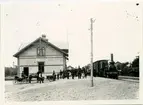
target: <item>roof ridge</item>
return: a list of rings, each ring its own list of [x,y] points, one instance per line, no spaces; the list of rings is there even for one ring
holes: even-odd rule
[[[27,45],[23,48],[21,49],[15,54],[12,56],[16,57],[26,49],[29,47],[35,42],[39,40],[41,40],[49,44],[53,47],[61,52],[67,56],[69,55],[65,52],[61,50],[63,49],[61,49],[53,44],[51,42],[47,41],[41,37],[38,37],[38,38]]]

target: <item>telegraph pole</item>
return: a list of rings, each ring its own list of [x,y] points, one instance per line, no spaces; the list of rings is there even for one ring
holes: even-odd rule
[[[90,20],[91,22],[91,86],[92,88],[94,84],[93,83],[93,22],[96,21],[91,18]]]

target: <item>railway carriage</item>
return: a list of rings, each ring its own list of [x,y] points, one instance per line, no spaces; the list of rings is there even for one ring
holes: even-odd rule
[[[107,60],[99,60],[94,62],[93,65],[93,76],[105,77],[109,78],[113,78],[118,79],[118,75],[119,75],[118,71],[115,66],[114,63],[113,58],[113,54],[111,54],[111,61]]]
[[[93,63],[93,74],[94,76],[98,76],[105,77],[106,75],[106,70],[108,66],[108,60],[99,60]]]

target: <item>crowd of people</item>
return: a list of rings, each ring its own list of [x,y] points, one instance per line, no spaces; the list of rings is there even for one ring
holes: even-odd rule
[[[53,73],[53,80],[54,82],[57,78],[57,80],[62,79],[66,79],[64,78],[70,79],[70,77],[73,79],[75,79],[75,77],[78,77],[78,79],[85,78],[87,78],[88,73],[86,69],[85,68],[81,68],[79,67],[78,69],[66,70],[62,70],[64,71],[60,70],[61,71],[57,73],[56,74],[54,70]]]
[[[67,70],[61,70],[58,72],[57,73],[53,70],[52,76],[51,74],[49,81],[50,80],[54,81],[56,80],[63,79],[67,79],[65,78],[69,79],[71,79],[69,78],[75,79],[75,77],[78,77],[78,79],[85,78],[87,78],[88,73],[86,69],[84,67],[82,68],[78,67],[77,69]],[[35,75],[31,75],[27,76],[23,73],[25,72],[23,70],[21,76],[23,79],[27,79],[28,78],[30,84],[32,79],[33,78],[37,78],[37,83],[39,80],[41,84],[41,81],[43,84],[44,80],[44,77],[42,76],[42,72],[38,71]]]

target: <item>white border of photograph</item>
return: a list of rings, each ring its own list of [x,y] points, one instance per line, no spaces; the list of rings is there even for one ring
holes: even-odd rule
[[[90,101],[92,100],[84,101],[85,100],[81,101],[83,100],[79,101],[46,101],[30,102],[21,102],[5,103],[4,100],[4,83],[5,85],[4,80],[4,70],[3,63],[2,61],[4,60],[0,59],[0,65],[1,69],[0,71],[1,79],[0,77],[1,82],[1,86],[0,90],[1,92],[0,103],[2,103],[1,105],[5,104],[4,103],[8,105],[26,105],[24,104],[31,105],[48,105],[46,104],[55,105],[57,104],[64,105],[70,104],[75,105],[79,104],[84,105],[92,105],[99,104],[97,105],[102,104],[107,104],[111,105],[111,104],[115,105],[122,104],[142,104],[143,102],[143,79],[142,77],[143,73],[142,68],[143,70],[143,41],[142,42],[142,46],[140,54],[140,82],[139,86],[140,84],[139,89],[139,100],[98,100],[92,101],[94,100]],[[125,1],[132,2],[132,1],[135,2],[139,2],[140,4],[141,0],[123,0]],[[7,1],[7,0],[4,2],[7,2],[11,1],[9,2],[16,1],[17,3],[17,0],[11,0]],[[143,25],[143,16],[142,18],[142,27]],[[96,0],[99,1],[107,1],[105,0]],[[117,1],[124,1],[122,0],[114,0]],[[106,0],[109,1],[115,1],[113,0]],[[143,4],[142,6],[142,12],[143,10]],[[34,2],[34,0],[30,0],[33,2]],[[42,2],[45,0],[41,0]],[[142,35],[143,33],[143,31],[142,29]],[[143,35],[142,36],[142,40],[143,39]],[[27,0],[26,0],[27,2],[29,1]],[[73,1],[76,2],[76,0]],[[79,1],[83,2],[81,0]],[[65,0],[60,0],[63,1]],[[56,1],[58,0],[54,0]],[[26,3],[25,1],[24,3]],[[0,47],[1,49],[1,45]],[[1,58],[1,54],[0,57]]]

